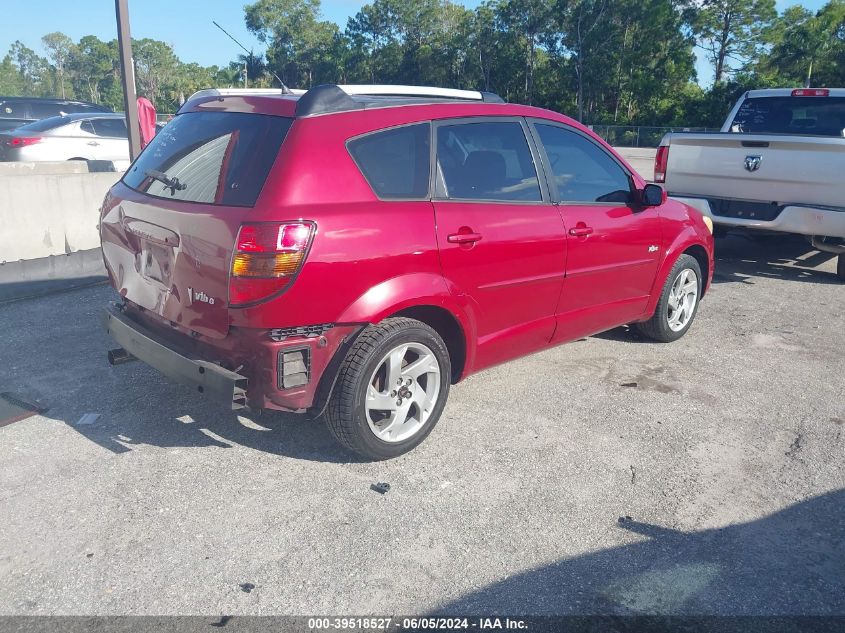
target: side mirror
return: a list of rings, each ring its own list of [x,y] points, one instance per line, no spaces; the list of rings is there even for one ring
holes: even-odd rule
[[[653,184],[648,184],[640,191],[640,202],[645,207],[649,207],[660,206],[665,200],[664,190],[659,185]]]

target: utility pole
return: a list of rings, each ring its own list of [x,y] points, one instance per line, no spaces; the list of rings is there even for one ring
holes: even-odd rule
[[[124,108],[127,126],[131,161],[135,159],[141,151],[140,131],[135,82],[134,61],[132,55],[132,44],[130,30],[128,6],[128,0],[115,0],[115,5],[119,51],[124,99]]]

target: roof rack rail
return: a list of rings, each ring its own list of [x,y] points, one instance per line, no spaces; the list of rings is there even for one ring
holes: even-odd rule
[[[503,99],[497,95],[489,92],[418,86],[388,85],[347,85],[323,84],[311,88],[297,101],[296,116],[307,116],[366,108],[367,102],[352,97],[402,97],[412,100],[463,100],[490,103],[504,103]]]
[[[188,98],[186,102],[199,97],[216,96],[271,96],[294,95],[301,95],[305,94],[306,90],[296,89],[268,88],[211,88],[207,89],[202,89],[194,93]]]

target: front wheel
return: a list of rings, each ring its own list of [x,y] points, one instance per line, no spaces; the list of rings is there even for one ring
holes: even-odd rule
[[[425,439],[439,419],[448,397],[451,371],[449,354],[444,342],[437,332],[422,322],[407,318],[389,318],[378,324],[368,326],[355,342],[343,362],[325,416],[329,430],[341,444],[370,459],[379,460],[395,457],[411,450]]]
[[[682,254],[673,267],[664,286],[654,314],[648,321],[637,324],[637,328],[648,337],[661,342],[671,342],[680,338],[687,332],[693,321],[697,311],[703,285],[700,265],[695,258],[687,254]]]

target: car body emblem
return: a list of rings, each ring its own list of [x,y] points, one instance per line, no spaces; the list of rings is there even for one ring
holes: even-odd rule
[[[762,161],[762,155],[747,155],[745,158],[744,165],[745,169],[750,172],[754,172],[759,169]]]
[[[206,303],[210,305],[214,305],[215,301],[213,297],[211,297],[204,292],[195,290],[189,286],[187,289],[188,295],[189,305],[197,301]]]

